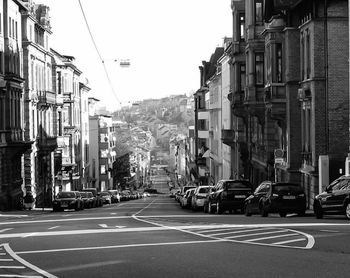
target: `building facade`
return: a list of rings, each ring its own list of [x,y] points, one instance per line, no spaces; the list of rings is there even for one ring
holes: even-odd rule
[[[2,0],[0,7],[0,75],[0,210],[5,209],[17,209],[21,207],[21,199],[25,191],[22,171],[23,161],[23,155],[31,146],[31,142],[24,139],[24,132],[25,130],[23,113],[24,107],[24,83],[23,66],[22,43],[22,19],[21,12],[26,13],[26,8],[21,1],[9,0]]]

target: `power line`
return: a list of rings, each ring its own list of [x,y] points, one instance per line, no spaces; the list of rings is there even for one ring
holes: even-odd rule
[[[85,23],[89,33],[91,39],[93,43],[95,49],[100,59],[103,66],[104,71],[108,81],[110,87],[112,91],[114,96],[121,106],[122,104],[120,100],[119,100],[115,91],[112,83],[107,69],[104,61],[99,51],[96,43],[90,28],[81,2],[82,1],[78,0],[80,8],[84,18]]]

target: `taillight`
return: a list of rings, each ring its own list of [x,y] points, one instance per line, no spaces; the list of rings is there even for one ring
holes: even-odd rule
[[[297,196],[301,197],[304,197],[305,195],[306,194],[302,193]]]
[[[272,197],[278,197],[279,195],[274,193],[273,192]]]

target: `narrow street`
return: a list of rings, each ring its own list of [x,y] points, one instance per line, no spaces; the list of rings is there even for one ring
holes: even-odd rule
[[[350,223],[344,218],[325,218],[320,222],[312,216],[280,218],[277,214],[264,219],[259,216],[248,217],[240,214],[212,215],[180,209],[179,204],[165,194],[78,212],[68,211],[57,213],[37,211],[19,215],[1,215],[0,232],[0,277],[167,277],[230,277],[234,276],[249,277],[306,277],[346,277],[350,268],[348,261],[350,250],[348,239],[350,235]]]

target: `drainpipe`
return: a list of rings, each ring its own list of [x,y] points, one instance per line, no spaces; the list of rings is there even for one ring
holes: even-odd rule
[[[327,13],[328,1],[324,0],[324,55],[325,83],[325,116],[326,126],[325,124],[326,131],[325,129],[326,137],[326,154],[329,155],[329,118],[328,111],[329,113],[328,104],[329,95],[328,92],[328,42],[328,29],[327,31],[328,26],[328,22],[327,17],[328,17]]]

